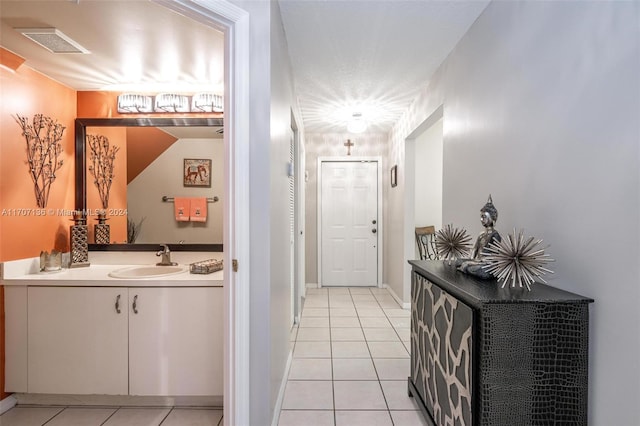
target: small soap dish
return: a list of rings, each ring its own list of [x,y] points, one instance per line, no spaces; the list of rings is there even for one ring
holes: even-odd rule
[[[223,269],[223,260],[210,259],[202,261],[196,262],[190,264],[190,273],[197,274],[209,274]]]

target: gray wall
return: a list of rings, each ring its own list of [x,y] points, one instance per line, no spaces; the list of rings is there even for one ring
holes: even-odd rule
[[[525,228],[526,234],[543,237],[555,262],[552,266],[556,273],[548,278],[551,285],[595,298],[591,307],[590,348],[590,424],[636,426],[640,417],[640,376],[637,359],[640,348],[640,247],[640,125],[640,39],[638,2],[492,2],[474,24],[391,134],[390,159],[404,161],[404,139],[439,106],[444,104],[443,222],[465,227],[473,236],[481,230],[477,214],[490,192],[500,213],[497,228],[505,235],[514,227]],[[408,301],[404,257],[387,256],[393,289]],[[402,236],[393,236],[393,226],[388,226],[390,249],[403,246]],[[404,228],[402,212],[393,211],[390,218],[396,229]],[[401,188],[395,196],[399,202],[405,197]]]

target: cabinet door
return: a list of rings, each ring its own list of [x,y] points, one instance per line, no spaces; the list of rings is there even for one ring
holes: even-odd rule
[[[130,384],[129,393],[133,395],[223,395],[223,288],[201,287],[189,288],[129,288],[130,309],[129,318],[129,366]]]
[[[422,276],[414,272],[412,276],[411,369],[411,378],[436,425],[472,425],[471,401],[472,397],[472,352],[473,310],[445,291]]]
[[[29,287],[28,292],[28,393],[83,394],[127,394],[127,289],[117,288],[71,287]],[[120,296],[120,314],[115,308]]]

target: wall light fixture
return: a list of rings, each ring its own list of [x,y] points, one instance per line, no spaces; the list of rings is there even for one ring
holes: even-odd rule
[[[155,103],[154,112],[190,112],[189,101],[188,96],[168,93],[164,93],[156,95],[155,99]]]
[[[223,112],[223,97],[220,95],[216,95],[212,93],[204,92],[202,93],[198,93],[193,96],[192,101],[191,108],[192,112]]]
[[[152,97],[138,94],[123,94],[118,96],[118,104],[117,108],[119,113],[148,113],[153,112],[152,101]]]
[[[189,95],[184,95],[168,93],[162,93],[155,96],[136,94],[122,94],[117,97],[117,107],[118,113],[185,113],[192,112],[196,113],[203,112],[223,112],[223,96],[205,92],[193,95],[192,100]]]

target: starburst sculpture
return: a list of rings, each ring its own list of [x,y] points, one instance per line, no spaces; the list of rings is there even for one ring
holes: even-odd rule
[[[552,271],[544,267],[547,263],[555,261],[545,254],[545,249],[540,247],[542,240],[531,237],[525,238],[522,229],[517,236],[515,228],[512,233],[498,242],[492,242],[484,251],[484,261],[486,265],[482,267],[502,282],[502,289],[509,283],[511,287],[523,287],[523,283],[530,292],[532,284],[538,279],[546,284],[546,282],[541,276]]]
[[[464,229],[455,228],[450,224],[436,232],[436,239],[435,243],[437,252],[439,257],[446,260],[451,260],[468,256],[471,238]]]

